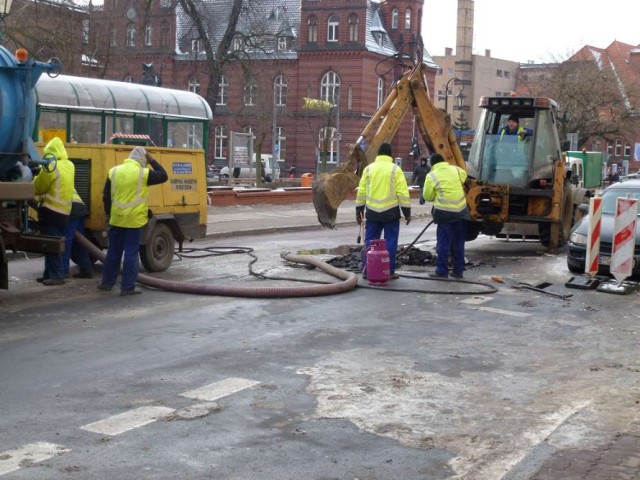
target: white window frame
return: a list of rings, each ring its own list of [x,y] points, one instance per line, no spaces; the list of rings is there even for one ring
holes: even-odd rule
[[[277,39],[277,50],[280,51],[286,51],[287,49],[287,37],[283,36],[279,36]]]
[[[218,92],[216,100],[216,106],[226,106],[228,99],[228,88],[229,84],[227,78],[223,75],[219,76],[218,88]]]
[[[339,19],[337,15],[334,14],[329,16],[327,23],[328,27],[327,28],[327,42],[338,42],[339,34]]]
[[[153,33],[153,29],[152,25],[149,21],[145,26],[144,41],[145,46],[152,46]]]
[[[412,12],[410,8],[406,8],[405,13],[405,30],[411,30],[411,20]]]
[[[223,125],[219,125],[215,127],[214,134],[214,158],[220,160],[226,160],[227,157],[223,155],[223,151],[228,148],[228,134],[226,129]]]
[[[274,88],[275,106],[286,106],[287,103],[288,83],[285,77],[280,75],[274,80]]]
[[[337,164],[338,140],[338,132],[337,128],[332,126],[330,127],[325,126],[319,130],[318,143],[318,151],[322,153],[324,145],[325,134],[329,129],[328,135],[330,135],[329,140],[329,150],[327,154],[326,164]],[[318,160],[318,164],[320,164],[322,160],[319,154]]]
[[[399,12],[397,8],[394,8],[392,11],[392,15],[391,28],[393,29],[397,29],[398,27]]]
[[[377,101],[376,108],[380,107],[384,101],[385,96],[384,95],[384,80],[382,77],[378,77],[377,82]]]
[[[245,85],[243,89],[244,90],[243,101],[245,106],[256,106],[257,90],[257,83],[253,80],[248,80]]]
[[[199,81],[197,77],[193,76],[188,81],[188,91],[198,94],[200,93],[200,88],[201,86]]]
[[[321,100],[328,101],[335,105],[339,97],[340,89],[340,79],[337,73],[333,71],[329,71],[322,77],[321,84],[321,89],[320,93]]]
[[[285,151],[286,153],[286,135],[285,128],[281,126],[276,126],[276,143],[278,146],[278,158],[282,159],[286,158]]]
[[[127,47],[135,47],[136,45],[137,29],[137,25],[132,23],[130,23],[127,27]]]

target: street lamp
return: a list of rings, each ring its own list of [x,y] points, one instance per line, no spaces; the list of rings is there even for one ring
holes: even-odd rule
[[[5,18],[9,13],[13,0],[0,0],[0,44],[2,44],[4,31],[4,22]]]
[[[464,82],[460,86],[459,91],[457,95],[455,95],[456,103],[459,112],[459,118],[458,116],[459,121],[458,128],[458,142],[459,144],[461,139],[462,121],[462,110],[464,103],[465,97],[463,93],[464,87]]]
[[[453,82],[457,82],[462,84],[463,80],[456,77],[452,77],[454,78],[449,79],[446,84],[445,87],[445,92],[444,99],[445,103],[444,108],[445,112],[448,113],[448,101],[450,84]],[[462,85],[461,90],[462,92],[463,85]]]

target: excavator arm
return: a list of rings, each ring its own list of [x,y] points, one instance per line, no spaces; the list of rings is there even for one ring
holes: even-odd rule
[[[329,172],[321,174],[313,184],[313,203],[320,223],[327,228],[335,228],[337,209],[347,195],[356,189],[363,171],[368,164],[373,162],[382,143],[390,143],[400,127],[407,113],[411,110],[415,116],[417,128],[430,151],[441,153],[449,163],[465,169],[465,163],[453,132],[450,116],[443,111],[436,108],[429,98],[426,80],[426,65],[419,64],[403,75],[364,129],[355,144],[350,146],[347,161]]]

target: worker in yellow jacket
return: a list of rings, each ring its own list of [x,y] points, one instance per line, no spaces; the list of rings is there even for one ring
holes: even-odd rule
[[[439,278],[447,278],[449,274],[449,257],[451,253],[453,261],[452,277],[459,279],[463,278],[464,265],[465,225],[469,216],[464,189],[464,184],[467,177],[466,171],[445,161],[442,155],[435,152],[431,157],[431,172],[426,176],[423,195],[425,200],[433,203],[433,220],[437,226],[436,237],[437,235],[436,252],[437,256],[435,273],[429,276]]]
[[[41,234],[56,237],[65,237],[65,232],[71,210],[74,188],[75,166],[69,159],[61,138],[55,137],[47,143],[43,151],[44,155],[55,159],[55,169],[41,168],[34,180],[34,188],[36,196],[41,200],[38,206],[38,221]],[[63,262],[63,257],[61,253],[50,253],[45,255],[45,264],[43,276],[36,280],[47,286],[65,284],[65,274]]]
[[[138,274],[138,255],[142,229],[148,223],[148,186],[165,183],[169,179],[166,170],[141,146],[134,148],[130,155],[122,164],[112,168],[109,172],[103,191],[103,200],[105,211],[109,219],[108,249],[104,263],[102,281],[98,288],[104,291],[111,291],[115,284],[120,264],[124,254],[121,283],[121,295],[126,296],[141,293],[135,286]],[[153,170],[146,167],[149,163]]]
[[[398,239],[400,227],[399,222],[402,213],[408,226],[411,220],[411,205],[407,182],[403,170],[393,161],[391,144],[383,143],[379,148],[375,161],[364,169],[359,185],[356,200],[356,218],[359,225],[365,219],[365,242],[362,257],[362,265],[363,277],[366,278],[366,254],[372,240],[380,239],[383,232],[390,259],[390,278],[396,279],[400,276],[395,273]]]

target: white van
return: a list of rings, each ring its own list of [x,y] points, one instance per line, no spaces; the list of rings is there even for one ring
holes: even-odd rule
[[[272,155],[264,154],[261,155],[263,168],[262,175],[265,182],[271,182],[280,178],[280,171],[279,162],[274,159]],[[245,179],[255,178],[255,171],[257,167],[255,160],[255,153],[251,170],[245,163],[245,166],[234,168],[231,172],[228,166],[221,168],[220,173],[220,178],[247,178]]]

